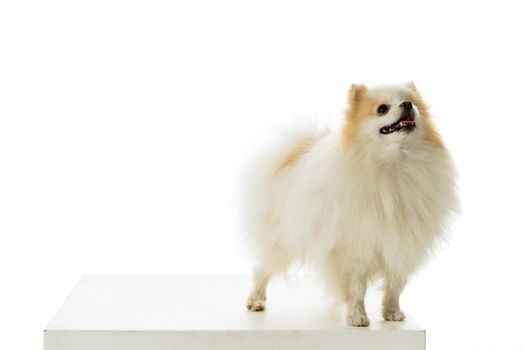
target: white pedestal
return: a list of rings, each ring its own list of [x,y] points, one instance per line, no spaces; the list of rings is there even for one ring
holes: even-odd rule
[[[272,281],[268,290],[267,311],[255,313],[245,310],[244,303],[251,284],[248,277],[223,276],[108,276],[89,275],[82,278],[44,331],[44,350],[127,350],[230,349],[291,349],[296,350],[319,349],[420,350],[425,349],[425,331],[409,317],[404,322],[385,322],[379,316],[379,301],[376,292],[368,293],[367,306],[372,326],[365,328],[347,327],[344,321],[344,308],[327,300],[323,295],[313,279],[294,277]]]

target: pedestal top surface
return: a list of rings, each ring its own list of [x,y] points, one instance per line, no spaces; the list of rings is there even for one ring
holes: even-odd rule
[[[251,286],[250,278],[246,276],[170,276],[148,275],[84,275],[48,325],[46,331],[78,330],[93,331],[256,331],[349,331],[420,331],[424,331],[409,315],[404,322],[387,322],[381,319],[379,307],[380,301],[378,291],[367,292],[366,303],[371,325],[365,328],[349,327],[344,322],[344,306],[331,301],[323,293],[319,280],[309,277],[291,277],[276,279],[270,283],[268,290],[267,309],[263,312],[250,312],[245,309],[244,303]]]

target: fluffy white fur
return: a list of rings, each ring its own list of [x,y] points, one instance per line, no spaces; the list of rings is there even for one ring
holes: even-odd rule
[[[454,166],[447,150],[428,140],[425,128],[432,127],[422,116],[418,106],[414,104],[416,129],[412,132],[401,131],[386,135],[379,133],[380,128],[399,119],[401,111],[400,103],[406,100],[415,100],[413,94],[419,93],[409,84],[364,88],[360,93],[366,95],[370,109],[363,110],[358,123],[352,126],[351,139],[347,141],[341,130],[328,131],[312,128],[286,134],[281,141],[255,159],[247,170],[243,191],[244,228],[255,251],[258,263],[255,269],[253,290],[248,297],[247,308],[253,311],[264,311],[266,299],[266,287],[271,277],[280,272],[285,272],[293,261],[307,261],[316,267],[329,286],[347,305],[347,324],[355,326],[366,326],[370,323],[363,304],[368,283],[376,278],[382,278],[384,287],[383,316],[386,320],[399,321],[405,319],[399,305],[399,296],[411,275],[428,257],[437,243],[443,236],[446,220],[457,207],[454,186]],[[379,103],[386,103],[392,107],[386,116],[377,116],[374,112]],[[350,97],[350,103],[358,103],[357,96]],[[354,85],[349,95],[359,93]]]

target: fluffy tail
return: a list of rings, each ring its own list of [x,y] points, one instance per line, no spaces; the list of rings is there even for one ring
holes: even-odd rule
[[[240,214],[242,221],[241,229],[246,236],[247,241],[256,255],[260,255],[261,246],[268,246],[269,242],[258,242],[262,240],[271,240],[271,232],[278,219],[280,201],[285,197],[286,186],[281,186],[283,177],[295,166],[315,143],[320,138],[328,133],[328,129],[321,129],[311,123],[290,131],[280,132],[272,143],[250,161],[242,176],[238,195]]]

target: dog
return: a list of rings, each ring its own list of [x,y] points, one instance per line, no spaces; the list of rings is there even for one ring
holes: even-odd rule
[[[255,158],[247,169],[242,187],[243,228],[257,259],[252,290],[247,298],[246,307],[252,311],[264,311],[266,304],[266,287],[274,274],[285,273],[292,262],[308,262],[316,268],[330,290],[347,305],[346,322],[352,326],[369,326],[369,321],[365,308],[364,299],[368,284],[378,279],[383,281],[382,317],[388,321],[402,321],[406,317],[399,305],[399,297],[410,277],[433,253],[437,244],[444,239],[449,220],[458,209],[455,181],[456,171],[451,157],[435,127],[426,104],[413,82],[369,87],[362,84],[352,84],[348,94],[349,103],[342,126],[336,130],[312,128],[290,132],[278,142]]]

